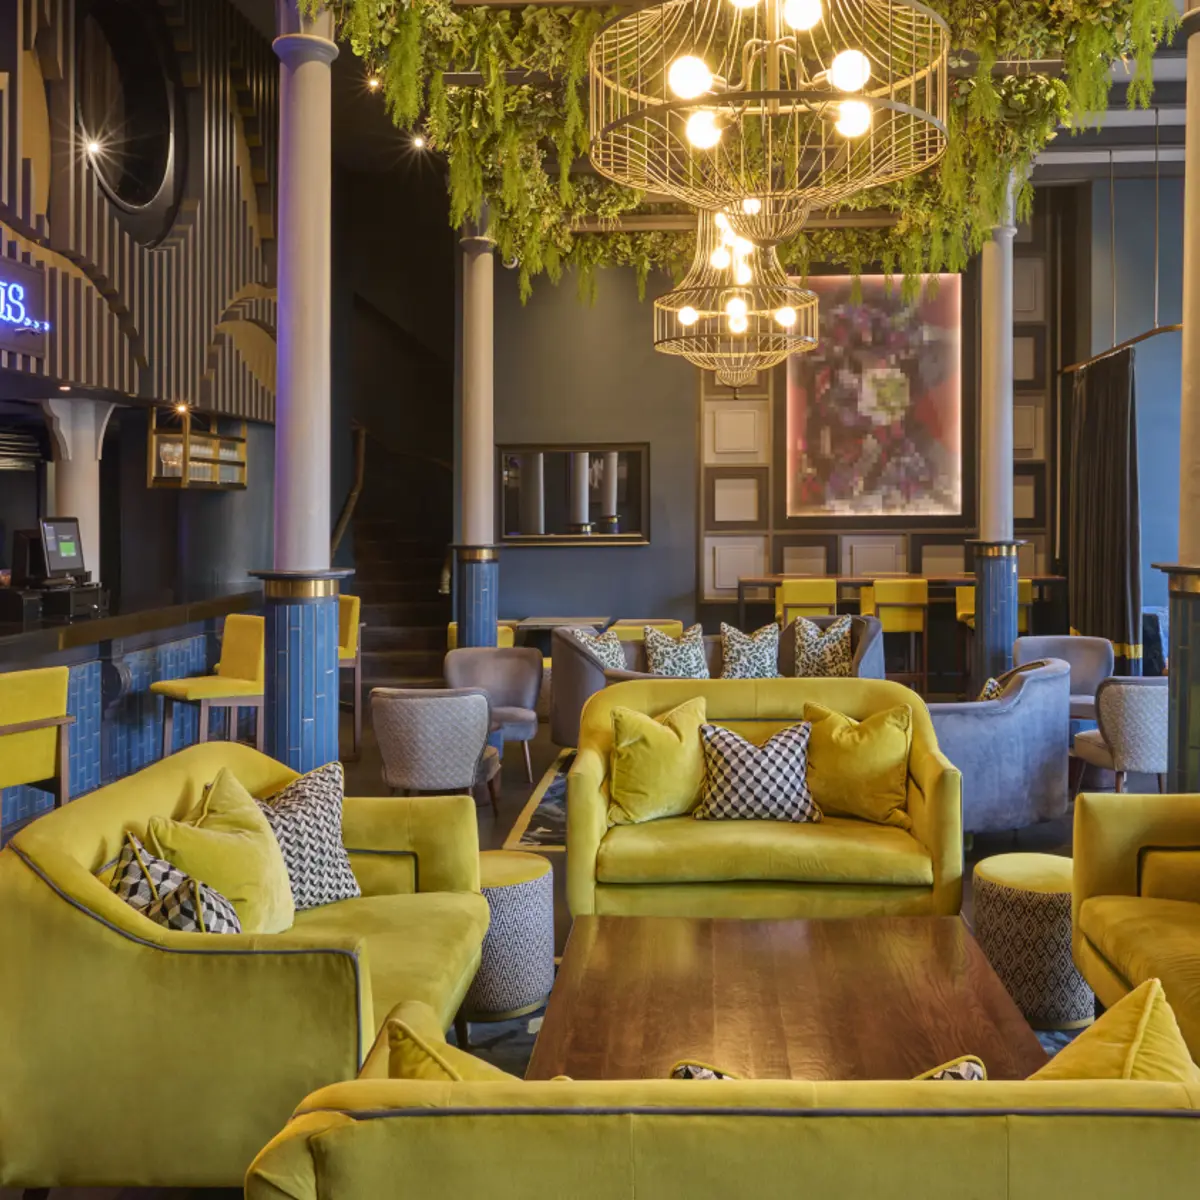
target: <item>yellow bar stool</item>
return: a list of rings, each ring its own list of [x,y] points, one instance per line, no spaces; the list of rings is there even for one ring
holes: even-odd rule
[[[358,595],[339,595],[339,680],[341,671],[352,671],[353,693],[351,707],[353,718],[353,740],[351,761],[356,761],[360,757],[362,734],[362,634],[365,624],[360,621],[361,609],[361,600]]]
[[[928,581],[924,579],[888,579],[876,578],[871,586],[862,587],[860,594],[860,611],[862,615],[877,616],[884,634],[908,633],[909,640],[908,670],[894,674],[888,674],[888,678],[907,683],[915,687],[924,695],[928,684]],[[918,661],[916,638],[920,635],[920,657]]]
[[[1025,636],[1030,632],[1033,601],[1033,580],[1021,578],[1018,582],[1018,633]],[[975,627],[975,588],[971,586],[962,586],[955,589],[956,617],[960,624],[973,631]]]
[[[497,623],[497,647],[511,647],[515,645],[515,624],[501,621]],[[458,648],[457,622],[451,621],[447,628],[447,651]]]
[[[76,720],[67,714],[69,670],[66,666],[0,674],[0,790],[13,786],[26,785],[53,792],[57,808],[69,800],[69,727]]]
[[[828,578],[784,579],[775,591],[777,621],[784,627],[797,617],[837,615],[838,587],[836,579]]]
[[[164,697],[163,756],[169,755],[173,744],[174,708],[177,703],[197,704],[199,708],[199,742],[209,741],[209,715],[212,708],[229,708],[229,739],[235,741],[238,716],[242,707],[256,709],[255,747],[263,751],[265,729],[263,717],[264,689],[264,651],[265,625],[262,617],[245,614],[231,614],[225,621],[220,660],[215,675],[162,681],[151,684],[151,691]]]

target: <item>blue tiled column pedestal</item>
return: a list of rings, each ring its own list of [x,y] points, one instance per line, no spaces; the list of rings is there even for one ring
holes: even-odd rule
[[[1018,548],[1022,543],[1015,541],[991,541],[975,540],[970,542],[975,552],[975,625],[973,639],[972,686],[976,695],[989,677],[997,677],[1013,666],[1013,646],[1018,630]]]
[[[1200,567],[1171,564],[1153,564],[1169,575],[1169,727],[1168,790],[1172,793],[1189,793],[1200,791]]]
[[[496,645],[497,637],[499,566],[496,548],[489,546],[464,546],[455,547],[457,563],[457,582],[455,612],[458,630],[458,645],[464,647],[492,647]]]
[[[254,572],[263,581],[265,608],[265,712],[267,753],[302,774],[338,759],[339,685],[338,641],[339,625],[339,581],[353,572],[345,571]]]

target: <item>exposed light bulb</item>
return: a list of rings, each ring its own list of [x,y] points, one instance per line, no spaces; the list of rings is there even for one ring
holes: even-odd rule
[[[741,209],[743,214],[748,215],[756,215],[761,212],[762,204],[761,200],[756,197],[746,197],[741,202]]]
[[[415,149],[423,149],[427,143],[423,136],[418,134],[412,138],[412,144]]]
[[[754,8],[760,0],[731,0],[731,2],[735,8],[742,9]]]
[[[722,211],[718,211],[714,216],[714,223],[719,230],[726,231],[730,229],[730,224],[727,215]]]
[[[699,318],[699,314],[695,308],[691,306],[685,306],[678,311],[678,321],[682,326],[689,327],[695,324]]]
[[[821,0],[785,0],[783,8],[783,20],[792,30],[806,31],[811,29],[821,21],[823,13]]]
[[[777,324],[784,328],[792,328],[796,322],[797,316],[795,309],[789,306],[785,306],[778,309],[774,314],[774,318]]]
[[[71,391],[71,386],[68,384],[59,385],[59,391],[66,393]]]
[[[739,235],[734,237],[732,247],[735,254],[743,257],[748,255],[752,252],[754,248],[753,244],[747,239]]]
[[[739,296],[733,296],[726,302],[725,309],[726,315],[732,319],[740,318],[745,319],[747,315],[748,309],[745,299]]]
[[[689,142],[698,149],[710,149],[716,146],[720,140],[721,134],[721,128],[717,125],[715,113],[709,110],[699,110],[690,116],[686,125],[686,135]]]
[[[673,62],[668,71],[668,83],[671,90],[677,97],[684,99],[694,99],[709,91],[713,84],[713,76],[702,58],[692,55],[684,55]]]
[[[369,90],[376,91],[381,87],[381,79],[376,75],[371,75],[367,80],[367,86]]]
[[[736,268],[734,277],[737,284],[741,286],[746,286],[752,281],[752,271],[748,264],[741,262]]]
[[[835,127],[842,136],[849,138],[858,138],[870,129],[872,116],[870,106],[862,101],[842,101],[838,107],[838,116]]]
[[[849,49],[841,52],[834,58],[829,70],[828,77],[833,86],[841,91],[851,93],[860,91],[871,77],[871,64],[867,56],[859,50]]]
[[[740,334],[745,333],[748,328],[748,320],[745,315],[735,316],[730,315],[728,322],[728,326],[730,331],[735,334]]]
[[[101,153],[102,147],[99,141],[93,139],[87,141],[85,149],[88,155],[94,157]]]
[[[177,414],[184,415],[188,410],[188,406],[186,402],[177,402],[174,407]]]
[[[726,270],[731,266],[732,258],[730,251],[725,246],[720,246],[715,249],[710,257],[710,262],[713,267],[718,270]]]

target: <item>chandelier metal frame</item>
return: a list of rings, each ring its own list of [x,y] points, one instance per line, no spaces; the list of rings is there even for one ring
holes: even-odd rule
[[[738,233],[766,245],[781,240],[799,229],[811,207],[827,208],[862,190],[904,178],[934,164],[946,150],[950,35],[945,20],[918,0],[668,0],[613,17],[600,28],[589,51],[591,162],[599,173],[631,188],[668,195],[703,210],[728,209]]]
[[[727,213],[699,212],[696,254],[691,268],[679,287],[654,301],[654,345],[658,352],[683,356],[698,367],[716,372],[719,382],[732,387],[746,386],[760,371],[768,369],[794,354],[809,351],[817,346],[818,297],[787,276],[774,249],[760,247],[734,233]]]

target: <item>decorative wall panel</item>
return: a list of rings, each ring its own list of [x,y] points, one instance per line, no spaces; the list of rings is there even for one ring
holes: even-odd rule
[[[767,559],[767,539],[762,536],[707,536],[704,548],[704,599],[735,599],[739,577],[765,574]]]
[[[770,456],[770,401],[764,400],[715,401],[705,402],[705,464],[718,466],[768,464]]]
[[[174,142],[182,181],[178,207],[167,214],[165,236],[149,245],[138,233],[136,215],[114,202],[100,177],[104,130],[97,135],[100,154],[90,156],[77,115],[80,101],[76,66],[81,7],[72,0],[12,0],[0,4],[0,262],[15,261],[44,269],[48,331],[42,355],[0,349],[0,367],[150,399],[187,402],[197,409],[267,421],[274,420],[274,232],[278,67],[270,46],[226,0],[133,0],[160,29],[180,93],[186,133]]]

